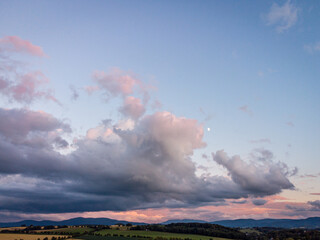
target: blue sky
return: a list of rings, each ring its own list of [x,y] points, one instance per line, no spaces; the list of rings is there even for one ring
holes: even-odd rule
[[[3,95],[1,107],[20,108],[45,111],[69,124],[73,131],[66,138],[69,142],[86,135],[88,129],[97,127],[103,119],[111,118],[115,123],[123,118],[117,107],[121,105],[121,98],[115,98],[105,101],[101,93],[88,94],[84,87],[93,85],[93,71],[112,72],[113,67],[128,72],[146,84],[152,85],[155,89],[149,91],[150,100],[145,114],[153,114],[152,101],[159,100],[162,105],[160,111],[168,111],[176,116],[194,119],[203,124],[206,147],[196,149],[191,160],[199,165],[208,165],[212,174],[226,174],[225,167],[201,157],[204,153],[210,156],[212,152],[224,149],[230,156],[239,155],[247,161],[252,160],[252,155],[255,151],[268,150],[274,155],[273,161],[286,163],[290,169],[298,168],[298,174],[290,178],[297,190],[283,190],[282,195],[304,202],[317,200],[318,196],[309,193],[319,193],[320,99],[320,67],[320,41],[319,18],[320,4],[316,1],[113,1],[69,1],[65,2],[35,1],[0,1],[0,37],[17,36],[41,47],[47,56],[42,58],[18,56],[29,64],[30,69],[40,69],[51,80],[48,85],[61,104],[50,101],[35,100],[30,105],[7,100]],[[305,184],[301,182],[304,175],[317,175]],[[79,97],[73,101],[71,88],[75,89]]]

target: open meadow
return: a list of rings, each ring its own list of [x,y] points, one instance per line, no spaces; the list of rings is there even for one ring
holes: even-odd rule
[[[188,239],[197,240],[226,240],[226,238],[219,238],[207,236],[190,234],[171,233],[167,232],[150,231],[132,230],[127,230],[107,229],[103,229],[105,230],[97,231],[96,234],[100,234],[106,236],[114,236],[130,238],[145,238],[150,237],[155,238],[160,237],[169,239],[172,238]]]
[[[50,229],[36,230],[33,232],[40,233],[45,233],[47,232],[51,234],[52,233],[62,234],[66,233],[71,235],[76,234],[82,234],[86,232],[90,232],[94,231],[94,229],[89,227],[73,227],[69,228],[64,228]]]

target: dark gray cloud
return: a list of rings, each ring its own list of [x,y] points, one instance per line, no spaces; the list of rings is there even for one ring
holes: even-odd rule
[[[320,200],[317,200],[313,201],[309,201],[308,204],[309,204],[314,208],[319,210],[320,212]]]
[[[320,200],[317,200],[313,201],[308,201],[307,203],[298,205],[289,205],[291,204],[286,205],[286,208],[293,211],[293,214],[304,216],[306,216],[310,213],[315,213],[320,211]]]
[[[254,199],[253,198],[252,203],[257,206],[265,205],[268,201],[264,199]]]
[[[87,135],[73,143],[76,150],[68,154],[61,154],[55,149],[67,147],[69,143],[62,137],[71,131],[71,127],[49,114],[22,109],[0,110],[0,206],[2,210],[35,213],[51,213],[89,211],[138,209],[144,208],[201,206],[206,204],[226,205],[225,199],[235,199],[271,195],[293,186],[287,178],[289,171],[284,164],[258,159],[259,163],[246,163],[238,157],[229,158],[222,150],[215,154],[214,160],[227,168],[232,178],[221,176],[212,176],[200,177],[195,174],[196,167],[191,158],[195,149],[204,147],[202,126],[195,120],[177,117],[169,112],[160,112],[144,117],[136,123],[129,121],[113,126],[109,120],[96,127],[88,130]],[[261,151],[260,158],[271,157],[270,153]]]
[[[247,200],[241,200],[239,201],[231,201],[231,203],[238,204],[243,204],[247,203]]]
[[[233,181],[237,184],[244,190],[249,192],[254,196],[262,196],[271,195],[279,193],[284,189],[293,189],[294,185],[289,181],[288,177],[292,175],[292,173],[286,164],[280,162],[276,163],[272,161],[273,155],[271,152],[264,150],[257,151],[258,155],[253,155],[256,157],[249,164],[243,160],[237,155],[230,157],[222,150],[216,152],[213,156],[213,160],[220,165],[227,169]]]

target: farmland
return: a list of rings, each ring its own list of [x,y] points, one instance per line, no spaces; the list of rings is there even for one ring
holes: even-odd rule
[[[57,235],[48,235],[30,234],[23,234],[17,233],[19,234],[11,233],[0,233],[0,240],[22,240],[20,239],[27,240],[43,240],[46,238],[50,240],[54,237],[57,239],[63,239],[68,237],[69,236]]]
[[[73,235],[74,234],[84,234],[86,232],[88,233],[93,231],[95,230],[94,228],[86,227],[72,227],[70,228],[64,228],[50,229],[40,230],[36,230],[33,232],[40,233],[52,233],[63,234],[64,236],[65,232],[67,234]]]
[[[170,233],[168,232],[148,231],[138,230],[124,230],[110,229],[107,229],[96,232],[96,233],[105,236],[115,236],[131,238],[141,238],[139,237],[146,238],[155,238],[160,237],[169,239],[174,238],[198,240],[218,240],[227,239],[225,238],[215,238],[207,236],[198,235],[190,234]]]

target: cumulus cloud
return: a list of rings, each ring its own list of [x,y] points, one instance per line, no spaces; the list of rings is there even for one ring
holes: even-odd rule
[[[276,163],[272,161],[272,156],[267,152],[263,152],[252,161],[248,163],[246,162],[237,155],[230,157],[222,150],[220,150],[213,154],[213,160],[220,165],[227,169],[233,181],[239,185],[242,188],[252,193],[253,196],[261,196],[272,195],[280,192],[284,189],[293,189],[294,185],[290,182],[288,178],[292,173],[289,169],[286,164],[280,162]]]
[[[144,114],[146,109],[139,98],[136,98],[132,96],[129,96],[125,98],[123,105],[119,110],[122,113],[126,116],[130,117],[134,119],[138,119],[140,117]]]
[[[108,73],[95,71],[94,78],[95,85],[86,87],[89,93],[99,91],[108,97],[117,97],[123,100],[123,104],[119,109],[124,118],[114,123],[112,119],[104,120],[98,126],[88,129],[85,135],[73,140],[72,146],[73,151],[62,154],[69,145],[66,137],[71,133],[71,127],[47,112],[24,109],[8,109],[0,108],[0,208],[4,211],[38,213],[50,213],[134,209],[166,207],[170,208],[179,207],[202,206],[206,204],[218,206],[227,204],[226,199],[232,200],[266,196],[281,192],[284,189],[292,189],[293,185],[288,179],[291,173],[285,164],[272,162],[272,152],[260,150],[254,161],[247,163],[237,156],[229,158],[225,152],[219,150],[214,156],[214,161],[226,168],[231,176],[196,175],[197,167],[192,158],[196,150],[205,147],[203,126],[196,120],[178,116],[165,111],[145,115],[147,104],[149,100],[149,88],[131,73],[115,69]],[[0,68],[0,92],[11,100],[20,103],[31,103],[37,99],[54,99],[50,91],[41,87],[49,82],[45,75],[40,71],[24,72],[9,59],[8,64]],[[42,56],[40,49],[24,42],[15,41],[7,50],[13,52],[26,52],[32,55]],[[71,88],[74,99],[78,96],[76,90]]]
[[[10,211],[37,212],[67,212],[138,209],[143,208],[200,206],[204,204],[225,204],[225,199],[233,199],[246,198],[252,195],[259,196],[272,194],[293,186],[283,175],[282,165],[266,164],[259,167],[251,163],[246,165],[241,162],[241,166],[249,171],[236,172],[237,177],[230,178],[222,176],[196,176],[196,167],[192,159],[194,151],[205,146],[203,139],[203,127],[195,120],[177,116],[168,112],[158,112],[143,117],[136,122],[124,121],[114,124],[109,120],[104,121],[98,126],[88,130],[86,135],[74,142],[76,151],[63,155],[54,150],[58,147],[64,148],[69,145],[62,135],[71,131],[71,127],[47,113],[18,109],[9,110],[1,109],[0,148],[0,177],[17,176],[8,181],[2,181],[0,188],[0,205],[2,209]],[[233,177],[235,172],[231,165],[224,163],[228,168]],[[258,186],[250,180],[258,182]],[[61,193],[58,198],[56,192]],[[218,152],[217,157],[222,158]]]
[[[26,53],[35,56],[41,57],[45,57],[46,55],[42,49],[42,48],[33,44],[32,43],[17,36],[7,36],[5,37],[0,39],[0,53],[3,52],[11,52]]]
[[[34,141],[39,138],[40,138],[43,133],[47,134],[40,141],[46,141],[46,138],[54,137],[55,141],[61,141],[61,139],[57,139],[58,136],[55,135],[54,132],[71,132],[70,126],[58,120],[51,115],[42,111],[32,111],[24,109],[4,109],[0,108],[0,117],[1,121],[0,128],[0,133],[3,138],[7,141],[17,144],[21,143],[25,144]]]
[[[267,25],[271,25],[276,26],[276,30],[279,32],[283,32],[294,26],[298,19],[298,8],[289,0],[286,2],[281,6],[276,3],[273,3],[269,12],[265,17],[265,21]]]

